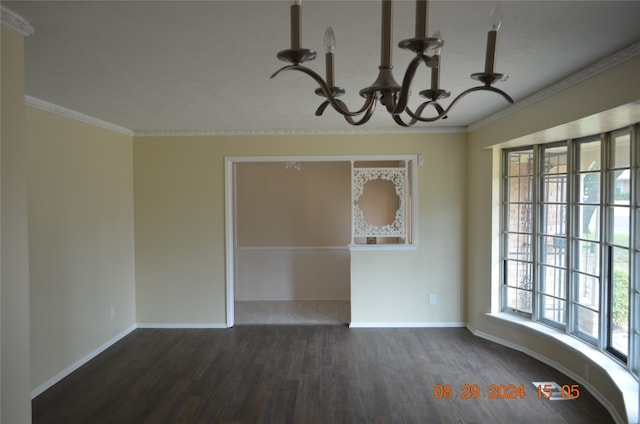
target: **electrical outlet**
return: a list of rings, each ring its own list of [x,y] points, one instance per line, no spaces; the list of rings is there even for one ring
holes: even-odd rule
[[[115,306],[111,306],[110,311],[110,316],[111,320],[115,319],[116,311],[116,310]]]
[[[429,304],[431,305],[435,305],[437,302],[437,298],[435,294],[431,294],[429,297]]]

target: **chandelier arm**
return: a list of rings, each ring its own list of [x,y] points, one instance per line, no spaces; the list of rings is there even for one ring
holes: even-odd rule
[[[315,113],[316,116],[321,116],[325,110],[328,105],[329,105],[329,101],[325,100],[326,101],[323,101],[317,109]]]
[[[440,112],[442,108],[438,103],[430,100],[419,105],[414,115],[420,116],[425,107],[431,104]],[[400,115],[391,115],[396,123],[402,126],[407,127],[413,126],[414,124],[418,122],[418,119],[412,117],[408,124],[404,122]],[[407,108],[408,113],[411,112]]]
[[[346,121],[350,124],[356,126],[361,125],[369,121],[375,110],[376,101],[369,103],[369,106],[360,120],[356,121],[350,116],[346,115],[343,115]],[[328,100],[325,100],[318,108],[316,111],[316,116],[321,116],[325,109],[330,104]],[[341,101],[336,99],[336,102],[346,109],[346,105]]]
[[[270,78],[273,78],[283,71],[294,70],[302,72],[308,75],[316,81],[322,91],[327,102],[339,113],[346,117],[358,116],[367,111],[371,108],[371,104],[374,103],[375,97],[373,96],[367,96],[364,104],[361,109],[354,111],[349,111],[344,102],[336,101],[331,90],[322,77],[311,69],[301,65],[294,64],[285,66],[277,70]],[[326,107],[326,105],[321,104],[319,108],[316,111],[316,115],[321,115]]]
[[[410,124],[406,124],[399,115],[392,115],[392,118],[396,123],[397,124],[404,127],[408,127],[412,126]]]
[[[514,101],[505,91],[499,89],[492,86],[485,86],[484,88],[488,91],[490,91],[500,95],[506,100],[513,105]]]
[[[396,106],[392,112],[392,115],[400,115],[407,107],[410,95],[410,91],[415,74],[420,63],[422,62],[428,67],[436,65],[434,59],[423,54],[417,54],[410,62],[405,72],[402,83],[402,90],[400,91]]]
[[[490,91],[500,95],[510,103],[514,103],[511,97],[503,91],[492,86],[484,85],[486,86],[477,86],[466,90],[457,96],[449,105],[446,109],[442,110],[442,107],[439,108],[434,105],[439,114],[428,118],[420,116],[422,112],[419,107],[414,114],[408,107],[405,110],[409,116],[421,122],[434,122],[445,117],[454,106],[466,95],[478,91]]]
[[[365,111],[364,115],[356,122],[351,116],[344,115],[345,120],[350,124],[356,126],[362,125],[369,121],[375,110],[377,102],[375,100],[375,96],[372,95],[368,97],[367,101],[372,100],[369,104],[369,107]],[[340,100],[336,100],[336,102],[342,104],[346,109],[346,105]]]

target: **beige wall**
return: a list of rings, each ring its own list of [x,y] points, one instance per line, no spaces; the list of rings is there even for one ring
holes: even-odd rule
[[[299,169],[287,169],[286,162],[240,162],[236,164],[235,204],[236,208],[236,300],[332,300],[349,298],[349,253],[346,247],[350,241],[350,203],[351,199],[350,180],[350,162],[306,161],[298,163]]]
[[[315,246],[347,246],[350,242],[350,215],[351,211],[350,162],[300,162],[300,170],[287,170],[283,162],[236,163],[236,193],[237,243],[238,247]]]
[[[1,72],[1,118],[0,150],[1,166],[1,240],[0,246],[1,258],[0,293],[0,359],[1,363],[0,372],[0,422],[21,424],[31,422],[29,347],[29,269],[27,215],[27,177],[26,166],[27,160],[24,99],[24,41],[22,36],[2,27],[0,36]]]
[[[133,228],[133,181],[132,140],[130,136],[118,134],[64,117],[27,107],[28,165],[29,180],[28,201],[30,276],[32,389],[48,382],[63,370],[81,360],[102,345],[135,325],[135,290]]]
[[[423,155],[424,165],[415,169],[418,173],[417,183],[418,187],[417,201],[418,249],[414,251],[351,251],[351,317],[353,325],[367,325],[371,323],[386,325],[463,325],[466,321],[464,290],[465,236],[465,188],[467,175],[465,134],[423,136],[430,140],[416,150]],[[429,304],[430,295],[436,295],[436,305]]]
[[[421,272],[413,275],[404,296],[417,299],[408,314],[402,302],[390,304],[387,300],[398,277],[390,279],[388,272],[367,282],[361,279],[360,291],[375,283],[388,286],[371,302],[371,310],[380,312],[375,321],[401,322],[464,322],[463,290],[464,198],[466,178],[465,134],[405,134],[401,135],[265,136],[207,137],[139,137],[134,139],[136,286],[137,317],[139,323],[220,324],[225,322],[225,278],[224,157],[229,156],[395,155],[404,154],[423,154],[426,166],[418,168],[420,244],[418,252],[395,252],[405,257],[399,276],[417,269]],[[438,305],[428,306],[429,293],[438,294]],[[420,311],[420,304],[430,312]]]
[[[500,150],[488,147],[578,119],[590,116],[640,99],[640,85],[637,80],[640,73],[640,58],[635,58],[553,96],[536,103],[505,118],[473,131],[469,134],[468,153],[469,175],[467,187],[468,210],[467,283],[468,322],[470,328],[551,359],[561,366],[573,371],[579,376],[584,376],[584,362],[590,363],[594,370],[591,375],[591,384],[607,398],[622,417],[626,417],[622,396],[613,382],[598,366],[564,345],[549,343],[547,339],[537,333],[514,328],[486,317],[485,313],[498,311],[499,259],[499,227]],[[610,122],[594,115],[593,118],[571,127],[564,132],[573,136],[588,135],[605,128]],[[590,133],[580,133],[584,128]]]
[[[327,248],[320,247],[288,248],[237,248],[236,253],[235,301],[298,301],[321,300],[348,300],[350,296],[350,258],[348,248],[344,246]]]

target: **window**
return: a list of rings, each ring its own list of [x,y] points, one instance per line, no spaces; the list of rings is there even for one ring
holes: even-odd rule
[[[631,144],[631,135],[629,129],[610,134],[607,174],[610,188],[607,192],[607,212],[606,251],[608,255],[608,274],[609,283],[607,287],[607,349],[617,356],[624,359],[628,354],[629,330],[629,303],[630,292],[629,288],[630,266],[630,242],[631,210],[630,204]]]
[[[505,157],[505,177],[504,186],[507,200],[505,204],[505,230],[504,244],[505,248],[503,296],[506,308],[512,311],[530,314],[532,309],[533,267],[533,171],[534,167],[533,158],[533,150],[507,151]]]
[[[567,262],[566,258],[567,236],[567,174],[567,145],[543,147],[541,151],[541,163],[540,176],[541,190],[539,238],[539,260],[537,266],[539,270],[539,286],[537,291],[538,307],[537,315],[540,320],[554,326],[564,327],[566,322]]]
[[[575,335],[594,345],[598,344],[599,331],[601,283],[602,279],[600,254],[601,230],[601,168],[602,144],[599,136],[577,141],[573,146],[576,158],[574,169],[577,189],[572,197],[572,206],[576,220],[571,236],[572,247],[574,252],[571,269],[572,279],[572,295],[570,299],[572,315],[572,324],[571,332]]]
[[[572,335],[618,358],[638,377],[640,365],[640,242],[640,143],[637,125],[612,132],[576,140],[505,150],[503,154],[502,233],[502,310],[519,314]]]

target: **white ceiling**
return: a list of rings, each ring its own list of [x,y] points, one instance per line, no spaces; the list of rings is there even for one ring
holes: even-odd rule
[[[2,5],[24,17],[36,30],[26,41],[26,94],[134,131],[276,131],[280,130],[341,131],[351,128],[343,118],[329,108],[321,118],[313,114],[322,99],[314,95],[315,83],[302,73],[285,72],[270,80],[270,75],[285,63],[275,58],[278,51],[289,47],[289,2],[283,0],[233,1],[2,1]],[[504,20],[499,36],[496,71],[510,75],[509,81],[497,85],[518,101],[640,40],[640,1],[502,1]],[[325,26],[332,25],[336,34],[336,84],[348,90],[342,99],[353,109],[360,107],[362,100],[356,93],[373,82],[377,75],[380,47],[380,1],[345,1],[307,0],[302,9],[303,47],[318,50],[318,59],[307,64],[324,75],[322,43]],[[445,41],[442,56],[441,86],[455,95],[476,83],[468,75],[483,70],[490,1],[431,1],[430,6],[430,33],[439,28]],[[425,126],[465,127],[508,106],[500,96],[479,92],[466,98],[452,110],[449,119]],[[412,1],[395,2],[394,43],[413,36],[415,5]],[[380,105],[372,121],[363,128],[375,131],[397,127]],[[412,53],[394,48],[395,78],[400,81]],[[424,68],[413,87],[428,88],[428,71]]]

